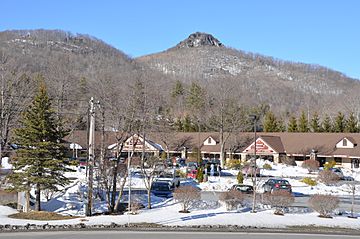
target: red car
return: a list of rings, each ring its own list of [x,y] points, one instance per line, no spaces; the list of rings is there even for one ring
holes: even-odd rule
[[[187,178],[191,178],[196,179],[197,170],[190,170],[187,174]]]

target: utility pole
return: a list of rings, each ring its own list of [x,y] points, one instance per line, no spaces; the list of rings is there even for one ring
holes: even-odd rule
[[[93,185],[93,170],[94,162],[95,154],[94,156],[95,149],[94,151],[95,144],[94,146],[95,140],[95,136],[94,138],[95,130],[95,117],[94,100],[92,96],[90,102],[90,116],[89,137],[89,146],[88,151],[89,155],[88,162],[88,167],[89,171],[88,176],[88,194],[86,212],[86,216],[90,216],[92,215],[92,211]]]
[[[253,158],[254,162],[253,169],[250,168],[250,172],[253,171],[252,179],[253,183],[253,189],[254,187],[253,193],[253,197],[252,208],[251,212],[254,213],[256,213],[256,199],[257,181],[257,175],[256,177],[257,171],[257,166],[256,162],[257,154],[256,156],[257,149],[256,145],[257,135],[257,115],[250,115],[250,117],[254,122],[254,160]]]

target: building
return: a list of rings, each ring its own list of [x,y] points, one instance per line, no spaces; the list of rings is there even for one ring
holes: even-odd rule
[[[357,145],[360,140],[360,134],[354,133],[290,133],[286,132],[270,133],[258,132],[256,139],[256,156],[278,163],[291,161],[299,165],[305,160],[312,157],[319,161],[321,165],[328,161],[334,160],[338,166],[353,168],[359,168],[360,156],[360,146]],[[159,133],[153,132],[146,135],[144,144],[144,137],[140,135],[131,135],[127,137],[123,146],[122,157],[126,157],[130,151],[134,151],[137,155],[143,152],[147,154],[159,155],[166,153],[167,157],[173,157],[173,156],[191,159],[196,158],[199,153],[203,159],[220,159],[220,150],[219,133],[213,132],[191,132],[187,133],[179,132]],[[227,139],[225,146],[225,159],[233,159],[246,160],[254,156],[255,142],[254,133],[248,132],[238,132],[225,135]],[[81,150],[83,156],[87,149],[86,132],[82,131],[75,131],[65,139],[71,145],[77,145]],[[104,144],[108,152],[108,157],[115,157],[118,142],[124,142],[118,140],[116,132],[105,132],[104,137]],[[96,132],[95,137],[96,148],[101,147],[101,136],[100,132]],[[73,146],[72,152],[75,150]]]

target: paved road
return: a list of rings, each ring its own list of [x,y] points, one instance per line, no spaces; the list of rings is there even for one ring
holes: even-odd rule
[[[182,238],[191,239],[257,239],[270,239],[274,238],[279,239],[324,239],[328,238],[332,239],[353,238],[359,238],[359,236],[339,235],[304,234],[266,233],[232,233],[210,232],[133,232],[111,231],[76,231],[72,232],[37,232],[15,233],[0,233],[0,239],[4,238],[15,239],[91,239],[99,239],[97,238],[106,239],[156,239],[184,239]]]

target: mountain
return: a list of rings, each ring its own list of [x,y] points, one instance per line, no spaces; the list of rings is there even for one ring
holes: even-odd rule
[[[356,96],[360,88],[360,81],[347,77],[343,74],[321,66],[284,61],[277,59],[243,51],[224,46],[221,42],[210,34],[197,32],[191,35],[174,47],[162,52],[140,57],[135,59],[140,63],[171,77],[175,78],[185,83],[195,81],[208,88],[210,95],[219,90],[218,85],[226,83],[235,90],[237,96],[244,104],[255,104],[264,103],[269,104],[274,111],[283,113],[309,109],[327,113],[332,113],[339,111],[349,110],[350,105],[354,104],[354,100],[358,100]]]
[[[129,88],[138,80],[145,82],[153,100],[159,109],[173,104],[169,95],[177,80],[183,82],[185,86],[189,86],[192,82],[197,82],[205,89],[210,97],[214,96],[225,88],[231,88],[231,95],[243,104],[253,106],[261,104],[268,104],[274,112],[285,114],[296,113],[300,110],[306,110],[332,114],[341,111],[346,113],[350,111],[359,112],[360,101],[357,95],[360,89],[360,81],[347,77],[343,74],[321,66],[290,62],[238,50],[225,46],[220,41],[210,34],[197,32],[165,51],[132,59],[121,51],[91,36],[80,34],[75,34],[58,30],[18,30],[0,32],[0,75],[10,81],[16,76],[25,74],[33,77],[40,73],[44,76],[48,86],[50,94],[54,99],[54,107],[62,112],[76,115],[70,119],[80,118],[84,121],[87,117],[88,103],[90,96],[101,100],[102,106],[108,113],[107,118],[110,118],[112,112],[120,111],[130,97]],[[25,85],[24,91],[33,91],[35,83]],[[20,93],[20,88],[16,88],[16,93]]]
[[[135,61],[122,52],[107,44],[100,40],[90,36],[81,34],[74,34],[58,30],[16,30],[14,31],[6,31],[0,32],[0,60],[0,73],[4,75],[10,82],[13,74],[18,75],[25,74],[33,78],[40,73],[44,76],[50,94],[54,100],[55,108],[68,113],[74,113],[76,117],[87,119],[88,103],[91,96],[97,99],[101,99],[103,108],[108,109],[113,108],[113,105],[121,105],[120,98],[127,93],[126,86],[135,80],[146,76],[152,79],[157,79],[158,83],[163,83],[164,75],[140,65]],[[27,84],[25,91],[34,90],[35,84]]]

